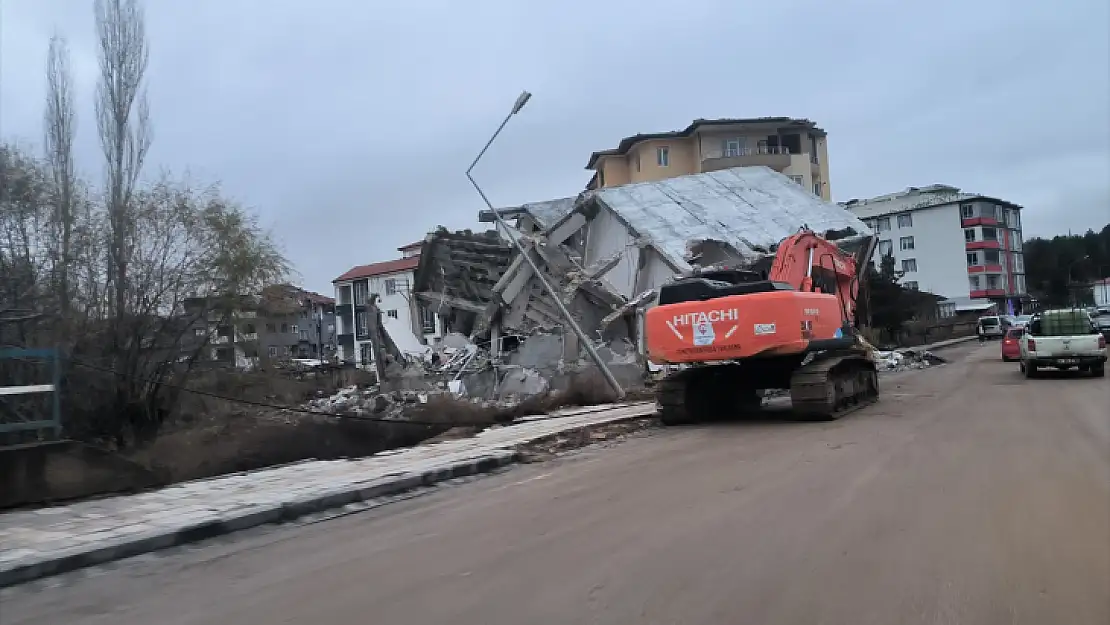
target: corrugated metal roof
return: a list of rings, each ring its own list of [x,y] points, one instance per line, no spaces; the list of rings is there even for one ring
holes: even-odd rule
[[[646,238],[679,269],[690,268],[685,259],[689,244],[706,240],[719,241],[730,245],[743,256],[756,256],[795,232],[804,225],[818,233],[851,228],[859,235],[872,235],[871,230],[857,217],[841,206],[822,200],[785,176],[765,167],[742,167],[603,189],[594,192],[594,197],[624,220],[638,236]]]
[[[527,212],[539,225],[542,228],[548,228],[570,213],[573,209],[575,205],[576,197],[570,197],[540,202],[536,202],[523,204],[520,208]]]
[[[910,187],[903,191],[861,200],[852,200],[839,204],[861,218],[866,219],[967,201],[983,200],[1015,208],[1022,208],[1010,202],[981,194],[964,192],[958,188],[941,184],[934,184],[923,187]]]

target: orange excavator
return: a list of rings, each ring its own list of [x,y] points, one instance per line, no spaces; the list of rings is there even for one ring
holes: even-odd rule
[[[852,408],[878,400],[877,370],[869,347],[857,332],[855,321],[860,272],[870,258],[874,244],[874,237],[857,238],[855,255],[843,250],[836,244],[805,228],[779,243],[768,272],[714,267],[676,279],[660,288],[657,304],[645,313],[645,338],[649,359],[672,370],[658,386],[657,400],[663,424],[675,425],[759,408],[764,390],[789,389],[795,413],[816,420],[834,419]]]

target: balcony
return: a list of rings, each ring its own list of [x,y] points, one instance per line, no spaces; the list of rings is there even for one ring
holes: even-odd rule
[[[974,217],[966,217],[961,219],[962,227],[985,226],[996,226],[1000,225],[999,220],[993,216],[976,216]]]
[[[737,167],[756,166],[765,166],[780,172],[791,165],[791,153],[788,148],[779,146],[771,147],[764,146],[755,148],[743,148],[728,150],[707,151],[703,155],[701,166],[702,172],[708,172]]]
[[[967,241],[965,244],[965,249],[969,251],[991,249],[996,250],[1000,250],[1002,246],[1000,242],[996,240],[980,240],[978,241]]]
[[[997,297],[1005,297],[1006,294],[1003,288],[988,288],[986,289],[970,290],[970,297],[974,299]]]
[[[239,335],[239,340],[248,341],[254,341],[258,340],[258,334],[255,332],[246,332]]]
[[[991,264],[973,265],[968,265],[968,273],[984,273],[1001,274],[1004,270],[1002,265],[997,263],[989,263]]]

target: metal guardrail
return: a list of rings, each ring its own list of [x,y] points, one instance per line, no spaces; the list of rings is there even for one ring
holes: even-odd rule
[[[57,349],[43,348],[38,349],[16,348],[0,348],[0,361],[16,359],[36,359],[49,362],[51,372],[51,379],[49,383],[12,386],[0,386],[0,397],[5,397],[46,393],[52,393],[52,398],[49,417],[26,419],[19,417],[15,420],[10,420],[13,414],[0,411],[0,433],[22,432],[48,429],[53,431],[54,436],[59,436],[62,428],[61,419],[59,386],[61,371],[59,353]]]

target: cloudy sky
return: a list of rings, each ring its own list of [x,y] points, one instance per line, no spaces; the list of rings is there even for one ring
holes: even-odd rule
[[[308,288],[330,292],[330,280],[353,265],[387,259],[437,225],[474,229],[481,203],[462,173],[522,88],[535,93],[524,113],[516,117],[475,174],[496,204],[511,205],[577,194],[589,178],[584,166],[590,151],[612,147],[624,135],[684,127],[692,118],[780,116],[809,117],[829,132],[832,191],[839,201],[943,182],[1024,204],[1026,237],[1099,227],[1110,221],[1110,5],[1106,0],[873,2],[858,0],[684,0],[538,1],[524,0],[314,0],[146,0],[151,55],[148,79],[155,137],[147,172],[165,168],[222,184],[229,194],[255,209],[283,243]],[[86,175],[100,175],[92,103],[97,70],[91,0],[0,0],[0,137],[33,145],[40,143],[46,48],[54,31],[69,39],[79,93],[79,158]]]

